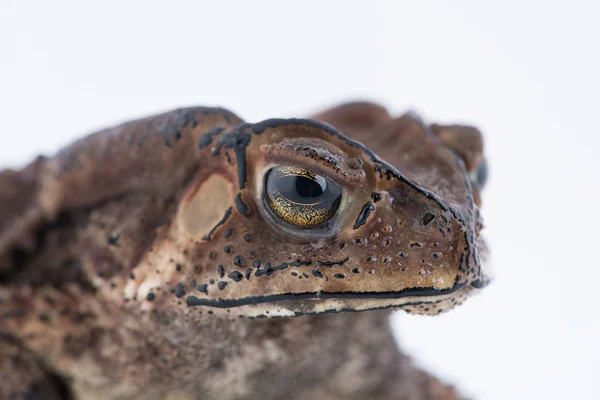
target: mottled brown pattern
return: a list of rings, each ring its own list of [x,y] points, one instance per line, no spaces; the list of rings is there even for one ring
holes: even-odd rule
[[[473,127],[428,125],[412,114],[393,119],[383,107],[368,103],[350,103],[326,111],[308,120],[271,120],[248,125],[227,110],[197,107],[179,110],[131,122],[87,136],[50,158],[41,158],[21,171],[3,171],[0,175],[0,338],[2,388],[0,396],[36,394],[41,398],[250,399],[398,399],[459,398],[454,390],[414,367],[396,348],[387,322],[391,307],[422,314],[436,314],[451,309],[489,281],[480,263],[479,170],[483,162],[481,135]],[[315,228],[298,229],[279,221],[262,198],[265,172],[277,165],[298,166],[327,176],[343,189],[342,202],[333,219]]]

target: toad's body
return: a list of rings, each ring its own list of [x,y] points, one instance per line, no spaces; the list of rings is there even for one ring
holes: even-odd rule
[[[387,321],[391,307],[414,313],[436,314],[453,307],[488,282],[479,264],[479,189],[484,176],[481,137],[475,129],[461,126],[427,126],[411,114],[393,120],[383,108],[369,103],[353,103],[331,109],[308,120],[270,120],[248,125],[227,110],[207,108],[184,109],[128,123],[84,138],[49,159],[41,158],[23,170],[0,173],[0,397],[38,396],[45,399],[72,398],[274,399],[455,398],[456,392],[416,369],[396,350]]]

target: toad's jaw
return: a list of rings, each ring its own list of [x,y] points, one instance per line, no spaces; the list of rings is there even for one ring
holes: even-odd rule
[[[192,295],[188,296],[186,300],[189,307],[206,307],[229,312],[233,309],[246,316],[254,317],[265,316],[293,316],[352,311],[360,311],[398,307],[408,311],[415,310],[422,314],[426,313],[436,314],[452,308],[456,305],[461,303],[468,293],[475,289],[472,285],[460,283],[451,288],[442,290],[433,288],[413,288],[395,292],[310,292],[281,294],[240,298],[241,299],[202,298]]]

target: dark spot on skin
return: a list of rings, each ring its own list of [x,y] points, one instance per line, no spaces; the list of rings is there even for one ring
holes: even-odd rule
[[[172,149],[172,145],[171,140],[174,142],[178,142],[181,138],[182,137],[181,133],[177,130],[175,130],[171,132],[163,132],[163,141],[164,145]]]
[[[203,285],[198,285],[197,288],[198,291],[203,293],[208,294],[208,290],[207,289],[208,285],[206,284],[201,284]]]
[[[421,222],[423,226],[427,226],[430,223],[435,219],[435,215],[433,213],[429,212],[425,212],[425,213],[422,217]]]
[[[47,313],[43,312],[39,314],[38,317],[40,321],[45,323],[49,321],[49,317]]]
[[[312,270],[312,275],[319,278],[323,278],[323,273],[321,271],[317,270]]]
[[[252,266],[255,268],[259,268],[261,265],[261,261],[259,260],[257,260],[253,262]]]
[[[218,282],[217,287],[218,285],[219,290],[224,290],[228,283],[225,281],[222,281]]]
[[[241,197],[241,193],[238,193],[235,198],[235,202],[236,208],[240,214],[246,217],[250,216],[247,205],[242,201]]]
[[[88,314],[80,312],[76,312],[76,313],[73,319],[76,322],[81,322],[86,318],[90,316],[90,314]]]
[[[184,287],[182,283],[178,283],[175,288],[175,296],[178,298],[184,297],[185,293]]]
[[[291,272],[291,275],[294,276],[298,276],[298,273],[296,272]]]
[[[374,203],[375,203],[381,200],[382,198],[381,194],[376,192],[373,192],[371,195],[371,197]]]
[[[220,137],[218,144],[213,152],[213,156],[219,154],[222,147],[233,149],[234,153],[235,153],[238,167],[238,176],[239,190],[245,189],[247,168],[246,157],[246,147],[250,144],[252,134],[239,131],[234,131]]]
[[[247,280],[249,280],[252,272],[252,269],[248,268],[245,272],[245,274],[244,274]]]
[[[218,265],[217,268],[217,270],[221,278],[223,278],[225,274],[225,271],[223,265]]]
[[[275,271],[272,267],[270,263],[266,263],[265,267],[262,269],[260,269],[256,270],[255,275],[255,276],[259,277],[263,275],[271,276],[270,275]]]
[[[399,258],[400,257],[403,258],[407,257],[406,253],[405,253],[401,251],[398,253]]]
[[[200,150],[201,149],[203,149],[207,147],[212,141],[212,137],[207,133],[208,134],[205,134],[200,138],[198,142]]]
[[[236,255],[234,258],[234,264],[240,267],[242,267],[244,266],[244,262],[243,261],[239,255]]]
[[[352,271],[352,273],[357,274],[361,273],[361,269],[359,268],[353,268]]]
[[[4,318],[8,318],[15,317],[19,318],[23,317],[27,315],[26,311],[22,310],[15,310],[13,311],[8,311],[4,313],[0,314],[0,317]],[[59,315],[63,316],[67,314],[63,314],[61,310],[61,314]],[[68,314],[68,309],[67,312]]]
[[[345,264],[349,259],[349,257],[346,257],[346,258],[340,261],[327,261],[325,262],[317,261],[316,265],[320,267],[322,266],[326,267],[341,266]]]
[[[247,234],[245,235],[244,236],[244,240],[248,243],[252,242],[251,241],[251,235]]]
[[[340,273],[336,273],[332,275],[334,276],[333,277],[337,278],[338,279],[343,279],[345,278],[345,274]]]
[[[339,243],[338,246],[339,249],[343,249],[345,247],[345,243]]]
[[[157,229],[163,225],[164,225],[165,221],[164,219],[160,218],[156,220],[155,220],[153,224],[153,228],[156,229]]]
[[[414,243],[410,243],[409,246],[410,248],[414,248],[415,247],[419,248],[423,246],[420,242],[412,242]]]
[[[226,128],[222,126],[216,126],[212,128],[201,137],[198,142],[200,150],[205,148],[212,143],[213,139],[213,137],[218,135]]]
[[[440,258],[440,253],[432,253],[432,257],[436,260]]]
[[[129,276],[131,280],[134,280],[135,278],[135,276],[133,272],[129,274]]]
[[[243,278],[243,274],[238,271],[234,271],[229,274],[228,275],[229,278],[236,282],[240,282]]]
[[[209,253],[209,258],[214,260],[216,257],[216,252],[213,250],[212,249]]]
[[[118,241],[120,237],[120,235],[112,235],[108,237],[108,244],[113,246],[117,246],[118,248]]]
[[[224,247],[223,251],[228,254],[231,253],[231,247],[232,246],[228,245]]]
[[[180,265],[182,264],[176,264],[175,268],[176,268],[177,271],[181,271],[182,266]]]
[[[48,305],[53,306],[56,304],[56,299],[48,295],[45,295],[44,298],[44,300]],[[1,299],[0,301],[0,305],[2,303]]]
[[[232,236],[233,232],[233,228],[230,228],[226,230],[224,234],[224,238],[228,239]]]
[[[216,229],[220,226],[224,224],[231,214],[232,213],[232,209],[233,208],[229,207],[222,218],[211,230],[207,235],[202,238],[205,240],[210,241],[212,235]]]
[[[357,218],[355,223],[353,227],[355,230],[366,223],[366,221],[370,214],[375,209],[372,203],[371,202],[367,202],[363,207]]]
[[[193,290],[197,285],[196,280],[191,280],[190,282],[190,286]]]
[[[200,266],[198,265],[194,265],[193,268],[194,272],[198,272],[200,270]]]
[[[149,292],[146,297],[147,302],[148,301],[152,301],[155,300],[155,294],[153,292]]]

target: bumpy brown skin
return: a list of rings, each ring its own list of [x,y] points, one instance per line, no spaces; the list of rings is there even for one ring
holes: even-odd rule
[[[480,133],[465,126],[427,126],[411,115],[392,119],[384,108],[370,103],[349,103],[313,117],[362,142],[399,170],[327,126],[309,121],[273,121],[249,126],[227,110],[200,107],[180,110],[128,123],[84,138],[49,159],[40,158],[22,171],[3,171],[0,180],[0,398],[17,398],[274,399],[458,399],[456,391],[414,367],[396,348],[388,324],[389,310],[332,313],[397,306],[409,312],[436,314],[463,301],[466,295],[488,282],[479,265],[477,238],[480,227],[477,192],[467,177],[483,162]],[[263,171],[278,163],[299,163],[335,176],[347,198],[333,231],[316,240],[277,226],[260,207]],[[365,204],[371,203],[371,212],[364,216]],[[297,318],[253,318],[276,315]]]

